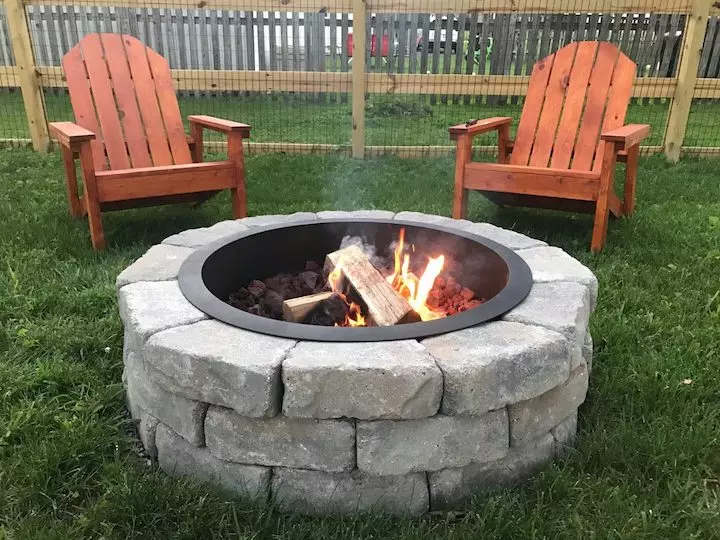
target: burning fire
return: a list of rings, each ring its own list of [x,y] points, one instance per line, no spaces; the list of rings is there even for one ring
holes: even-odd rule
[[[410,263],[410,254],[404,253],[405,245],[404,239],[405,229],[400,230],[398,241],[394,253],[394,271],[386,279],[398,293],[405,297],[423,321],[446,317],[446,312],[434,310],[427,305],[428,296],[437,278],[443,270],[445,259],[444,255],[429,259],[424,271],[419,279],[414,273],[409,271]]]
[[[331,287],[331,290],[340,296],[345,303],[349,306],[349,312],[346,316],[344,323],[340,325],[336,323],[335,326],[342,326],[357,327],[366,326],[366,322],[361,312],[361,307],[354,302],[348,300],[342,289],[342,265],[338,264],[334,270],[328,275],[328,281]]]
[[[387,282],[402,296],[406,299],[423,321],[441,318],[446,316],[446,312],[442,310],[435,310],[427,305],[427,299],[437,278],[443,270],[445,259],[444,255],[429,259],[427,264],[420,278],[410,271],[410,254],[405,252],[405,229],[401,228],[394,254],[394,269],[392,274],[386,277]],[[360,306],[356,303],[348,300],[343,289],[342,264],[338,264],[328,277],[331,290],[339,295],[349,308],[349,312],[344,323],[336,326],[346,326],[353,327],[366,326],[366,321]],[[409,247],[414,251],[414,245]]]

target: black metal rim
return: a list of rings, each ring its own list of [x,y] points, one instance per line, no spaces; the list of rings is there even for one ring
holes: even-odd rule
[[[224,238],[197,250],[186,259],[179,272],[179,286],[185,297],[197,308],[214,318],[234,326],[260,333],[300,340],[336,342],[359,342],[425,338],[458,330],[496,319],[520,303],[528,294],[532,286],[532,275],[527,263],[512,250],[487,238],[444,226],[411,221],[367,218],[348,219],[306,220],[250,229]],[[202,269],[209,256],[224,246],[246,237],[277,229],[289,228],[304,225],[340,223],[360,223],[364,222],[417,227],[434,230],[468,239],[491,249],[505,261],[509,270],[508,283],[497,295],[475,308],[443,319],[387,327],[333,328],[280,321],[250,314],[233,307],[216,297],[206,286],[202,277]]]

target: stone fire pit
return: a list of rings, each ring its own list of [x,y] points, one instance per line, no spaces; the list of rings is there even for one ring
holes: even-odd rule
[[[514,250],[529,264],[535,282],[527,299],[499,320],[443,335],[419,340],[342,343],[299,341],[250,332],[209,318],[186,300],[177,283],[178,268],[194,249],[223,237],[255,227],[302,220],[363,217],[392,218],[391,212],[364,211],[253,217],[180,233],[155,246],[117,277],[120,312],[125,327],[124,374],[128,405],[146,451],[169,474],[194,476],[241,495],[273,499],[283,509],[317,514],[364,511],[417,514],[460,506],[471,494],[515,483],[534,473],[571,443],[576,431],[577,408],[585,399],[592,354],[588,320],[597,296],[597,279],[587,268],[561,250],[525,236],[490,225],[410,212],[397,213],[396,219],[440,224],[489,238]]]

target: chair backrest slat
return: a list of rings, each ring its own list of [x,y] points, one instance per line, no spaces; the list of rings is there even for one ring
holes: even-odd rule
[[[137,102],[136,95],[121,36],[117,34],[104,34],[101,41],[113,86],[118,111],[120,116],[129,155],[132,167],[150,167],[152,164]]]
[[[570,75],[573,70],[573,65],[577,48],[577,43],[572,43],[556,52],[553,66],[546,89],[545,98],[533,147],[529,162],[531,166],[547,167],[553,147],[558,123],[567,91]]]
[[[166,60],[131,36],[116,34],[89,34],[62,59],[77,124],[95,132],[98,138],[92,143],[97,168],[115,170],[142,167],[192,163],[192,160],[179,109],[169,66]]]
[[[192,160],[175,92],[174,85],[167,60],[148,48],[147,53],[148,60],[155,84],[155,89],[165,123],[165,127],[170,147],[176,163],[191,163]]]
[[[125,140],[113,93],[113,89],[100,40],[100,34],[91,34],[82,40],[80,44],[82,53],[86,66],[94,103],[103,135],[109,163],[111,169],[127,169],[131,167],[125,147]]]
[[[89,81],[85,65],[78,47],[74,47],[64,57],[62,62],[76,123],[94,133],[96,137],[91,142],[94,163],[97,170],[105,170],[109,167],[105,155],[103,134],[99,126],[97,115],[95,110]]]
[[[139,41],[126,36],[123,40],[131,72],[134,82],[135,90],[154,166],[165,166],[173,164],[173,159],[168,142],[163,117],[158,102],[154,83],[148,61],[147,48]]]
[[[525,99],[522,113],[518,127],[514,146],[511,157],[511,163],[526,165],[529,159],[543,104],[547,85],[554,61],[555,55],[551,55],[539,61],[534,65]]]
[[[580,42],[567,45],[534,66],[510,161],[511,164],[593,171],[599,166],[596,157],[602,148],[601,131],[620,126],[624,123],[635,73],[635,64],[609,42]]]
[[[611,43],[604,42],[599,44],[597,56],[590,79],[583,118],[576,143],[571,168],[578,170],[591,170],[595,153],[597,148],[607,100],[609,88],[615,64],[617,63],[618,51]]]
[[[613,73],[607,106],[605,113],[602,131],[608,131],[620,127],[624,124],[626,115],[630,102],[636,67],[635,63],[624,55],[620,55]],[[602,150],[605,142],[600,140],[593,167],[593,171],[600,171],[602,163]]]
[[[568,90],[553,150],[550,166],[554,168],[567,169],[569,165],[573,151],[589,85],[589,81],[597,51],[597,42],[581,42],[578,46],[575,59],[575,66],[569,79]]]

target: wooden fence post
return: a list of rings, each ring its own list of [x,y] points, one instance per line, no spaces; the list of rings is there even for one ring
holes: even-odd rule
[[[365,104],[366,82],[366,7],[365,0],[353,0],[353,41],[352,76],[352,157],[364,160],[365,152]]]
[[[6,14],[11,43],[15,59],[19,82],[21,89],[31,139],[35,150],[44,153],[48,151],[49,141],[44,98],[42,91],[40,78],[37,72],[34,59],[30,29],[25,5],[23,0],[5,0]]]
[[[696,83],[700,57],[706,30],[710,8],[712,0],[693,0],[691,13],[686,20],[683,44],[678,72],[678,80],[670,108],[664,142],[664,150],[668,159],[674,162],[679,160],[687,126],[693,96]]]

